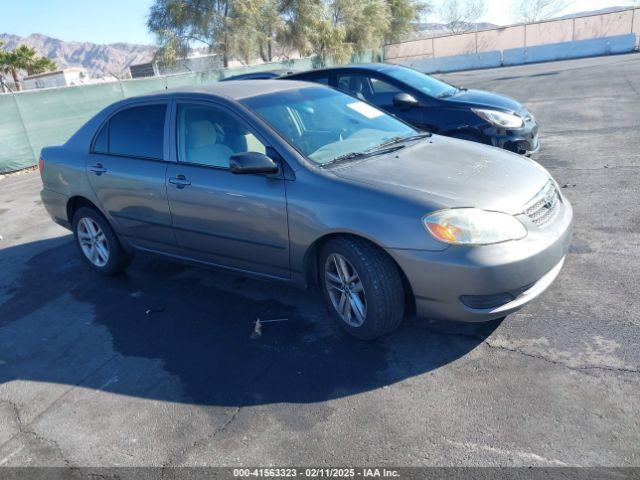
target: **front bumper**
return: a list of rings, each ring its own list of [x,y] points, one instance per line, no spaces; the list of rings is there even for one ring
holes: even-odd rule
[[[491,138],[491,142],[493,146],[505,149],[518,154],[530,156],[539,151],[540,145],[538,134],[539,128],[535,120],[532,118],[526,120],[523,128],[515,130],[504,130],[493,127],[484,132]]]
[[[573,211],[567,200],[563,199],[562,206],[555,219],[542,227],[527,224],[529,234],[522,240],[493,245],[474,247],[452,246],[441,252],[393,249],[389,251],[407,277],[415,298],[417,316],[423,317],[472,322],[488,321],[503,317],[518,310],[545,291],[558,275],[564,262],[572,237]],[[470,302],[470,299],[481,299],[501,298],[506,300],[498,304],[477,308],[483,301]]]

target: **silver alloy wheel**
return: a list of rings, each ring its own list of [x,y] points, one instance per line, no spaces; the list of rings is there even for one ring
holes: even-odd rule
[[[103,267],[109,262],[109,247],[106,237],[98,224],[92,219],[88,217],[84,217],[78,221],[77,231],[78,239],[82,250],[87,259],[94,265],[98,267]]]
[[[325,280],[326,288],[333,306],[343,321],[353,327],[359,327],[364,323],[366,316],[366,298],[364,288],[358,273],[350,262],[340,254],[334,253],[327,258],[325,265]]]

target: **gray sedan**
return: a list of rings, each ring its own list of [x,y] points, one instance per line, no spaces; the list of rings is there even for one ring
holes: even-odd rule
[[[293,81],[264,80],[221,83],[187,91],[170,91],[124,100],[102,110],[61,146],[43,148],[40,163],[43,202],[54,220],[73,230],[80,254],[91,268],[108,276],[125,270],[135,251],[152,252],[173,258],[308,287],[320,286],[331,311],[350,334],[367,340],[393,331],[407,314],[463,321],[485,321],[507,316],[543,292],[559,273],[571,240],[572,209],[547,171],[534,161],[492,147],[424,133],[362,101],[326,87]]]

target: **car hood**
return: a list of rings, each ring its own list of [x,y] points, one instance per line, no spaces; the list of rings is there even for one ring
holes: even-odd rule
[[[506,96],[489,92],[478,90],[463,90],[450,97],[445,98],[444,100],[455,104],[462,104],[466,106],[485,108],[491,108],[518,113],[522,112],[525,108],[519,102]]]
[[[370,185],[387,192],[416,200],[431,208],[472,207],[515,214],[523,212],[525,205],[543,188],[550,178],[548,172],[533,160],[495,148],[467,141],[434,135],[426,139],[389,154],[374,156],[365,160],[339,165],[332,169],[333,173],[344,179]]]

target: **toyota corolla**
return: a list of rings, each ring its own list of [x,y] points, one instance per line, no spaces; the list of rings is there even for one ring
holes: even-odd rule
[[[492,147],[422,132],[370,105],[336,90],[310,83],[280,80],[226,82],[187,91],[169,91],[125,100],[106,107],[61,146],[43,148],[40,162],[43,202],[54,220],[72,230],[81,256],[96,272],[111,275],[125,270],[135,251],[153,252],[171,258],[322,290],[330,311],[350,334],[367,340],[393,331],[407,315],[466,321],[488,321],[514,312],[545,290],[558,275],[568,249],[572,228],[572,208],[547,171],[530,159]]]

